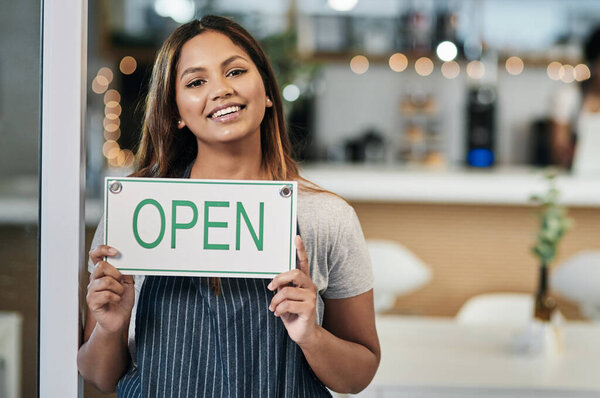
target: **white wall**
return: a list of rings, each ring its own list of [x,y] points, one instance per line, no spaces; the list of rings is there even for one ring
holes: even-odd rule
[[[415,90],[434,93],[440,106],[438,116],[442,130],[446,136],[446,154],[450,163],[459,164],[463,162],[465,141],[465,124],[467,83],[463,64],[461,76],[453,80],[444,79],[438,68],[428,77],[420,77],[414,71],[394,72],[385,64],[372,65],[364,75],[357,75],[351,72],[347,63],[324,65],[322,73],[322,89],[317,96],[315,125],[317,144],[324,147],[337,144],[345,139],[357,136],[367,128],[374,127],[382,132],[392,143],[397,142],[404,128],[403,118],[400,112],[400,102],[407,93]],[[508,164],[525,163],[529,156],[529,126],[534,119],[547,114],[551,94],[563,83],[550,80],[544,68],[527,69],[519,76],[508,75],[500,65],[498,69],[497,89],[498,93],[497,112],[497,158],[499,163]]]

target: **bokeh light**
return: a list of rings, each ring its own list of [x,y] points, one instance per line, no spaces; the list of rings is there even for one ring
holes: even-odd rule
[[[420,57],[415,63],[415,72],[421,76],[428,76],[433,72],[434,66],[432,60],[427,57]]]
[[[349,11],[353,9],[356,5],[358,1],[359,0],[328,0],[328,6],[337,11]]]
[[[120,138],[121,134],[121,133],[120,129],[117,128],[116,130],[112,131],[110,131],[104,130],[104,138],[107,140],[111,140],[116,141]]]
[[[579,64],[575,66],[574,70],[575,76],[575,80],[579,82],[589,79],[591,77],[591,73],[590,70],[587,65],[583,64]]]
[[[455,61],[450,61],[442,64],[441,69],[442,74],[445,78],[449,79],[453,79],[457,77],[459,75],[460,71],[460,65]]]
[[[369,65],[369,63],[368,58],[362,55],[357,55],[352,58],[350,62],[350,67],[353,72],[357,74],[363,74],[368,71]]]
[[[112,71],[110,68],[106,67],[101,67],[97,73],[97,76],[101,76],[105,78],[107,80],[107,84],[110,84],[112,81],[114,76]]]
[[[400,53],[396,53],[389,57],[389,67],[395,72],[401,72],[405,70],[407,68],[408,64],[408,60],[406,56],[404,54]]]
[[[547,74],[550,79],[555,80],[560,80],[561,76],[560,75],[560,71],[562,67],[562,63],[555,61],[551,62],[550,62],[547,68]]]
[[[454,60],[458,54],[458,50],[456,46],[453,42],[449,41],[443,41],[438,45],[436,49],[436,53],[439,59],[446,62]]]
[[[574,81],[575,79],[575,73],[574,68],[572,65],[566,64],[560,68],[559,73],[560,79],[565,83],[570,83]]]
[[[92,91],[97,94],[101,94],[105,92],[107,90],[108,86],[108,81],[105,77],[101,76],[97,76],[93,79],[92,84]]]
[[[118,143],[114,140],[107,140],[103,145],[102,152],[104,156],[108,159],[112,159],[117,156],[120,150],[120,147]]]
[[[524,69],[524,63],[522,59],[518,57],[514,56],[512,56],[507,59],[505,63],[505,67],[508,73],[512,75],[518,75],[522,73]]]
[[[122,112],[122,109],[119,103],[115,101],[110,101],[105,107],[105,115],[108,116],[109,114],[116,115],[116,118],[120,116]]]
[[[289,102],[293,102],[297,100],[298,99],[300,95],[300,91],[299,87],[294,84],[290,84],[285,87],[284,88],[282,93],[285,100]]]
[[[118,103],[120,101],[121,97],[118,91],[114,89],[110,89],[105,93],[104,97],[104,101],[105,105],[109,106],[109,103],[113,101]]]
[[[468,63],[466,68],[467,74],[470,78],[478,80],[482,78],[485,74],[485,67],[484,65],[481,61],[475,60]]]
[[[129,167],[133,165],[134,159],[134,155],[132,151],[128,149],[125,149],[120,152],[119,157],[119,164],[123,167]],[[121,161],[122,159],[122,163],[121,165]]]
[[[117,130],[120,126],[120,119],[116,119],[112,120],[105,118],[103,121],[103,125],[104,129],[110,132],[113,132]]]
[[[124,56],[120,62],[119,68],[122,73],[126,75],[130,75],[130,74],[134,73],[137,67],[137,62],[134,57],[128,56]]]

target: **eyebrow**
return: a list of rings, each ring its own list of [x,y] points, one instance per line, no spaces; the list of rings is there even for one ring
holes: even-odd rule
[[[196,67],[192,67],[185,69],[180,78],[181,81],[187,74],[189,74],[198,72],[202,72],[206,71],[206,68],[198,66],[194,66]],[[238,59],[244,60],[244,61],[248,62],[245,58],[239,55],[233,55],[225,60],[221,63],[221,67],[224,67],[228,65],[234,61]]]

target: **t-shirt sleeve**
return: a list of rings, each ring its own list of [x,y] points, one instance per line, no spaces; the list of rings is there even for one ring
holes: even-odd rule
[[[335,299],[352,297],[364,293],[373,288],[373,276],[370,258],[359,220],[353,208],[346,205],[331,246],[328,251],[329,275],[328,286],[322,297]]]
[[[96,230],[90,246],[90,250],[100,245],[104,244],[104,216],[102,216]],[[94,265],[88,255],[88,270],[91,274],[92,273]]]

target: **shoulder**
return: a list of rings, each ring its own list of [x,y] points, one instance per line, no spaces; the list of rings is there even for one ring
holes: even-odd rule
[[[312,192],[304,190],[300,190],[298,197],[298,218],[309,218],[316,221],[335,222],[346,217],[354,215],[354,209],[342,198],[330,192]]]
[[[340,250],[350,242],[364,239],[358,218],[352,206],[342,198],[329,192],[311,192],[301,191],[298,196],[297,218],[301,236],[306,243],[311,244],[329,254]]]

